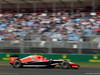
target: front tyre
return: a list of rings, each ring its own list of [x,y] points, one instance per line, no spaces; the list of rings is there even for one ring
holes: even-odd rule
[[[67,61],[63,61],[61,64],[61,68],[63,69],[67,69],[71,66],[69,66],[69,62]]]
[[[21,60],[16,60],[13,64],[14,69],[15,68],[19,68],[23,66],[22,65],[20,61]]]

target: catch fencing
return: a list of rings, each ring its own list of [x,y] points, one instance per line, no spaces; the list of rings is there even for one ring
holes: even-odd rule
[[[0,49],[1,53],[59,53],[74,54],[100,54],[100,36],[85,36],[84,38],[82,37],[78,38],[80,39],[76,41],[49,41],[51,40],[46,41],[42,41],[38,40],[40,41],[35,41],[35,39],[33,40],[20,40],[8,41],[6,40],[0,41]]]

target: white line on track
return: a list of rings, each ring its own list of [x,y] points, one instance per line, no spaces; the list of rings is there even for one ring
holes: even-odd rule
[[[100,73],[84,73],[87,75],[100,75]]]
[[[20,74],[14,73],[0,73],[0,75],[18,75]]]

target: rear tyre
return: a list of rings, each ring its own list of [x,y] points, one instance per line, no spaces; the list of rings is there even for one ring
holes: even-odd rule
[[[67,61],[63,61],[61,64],[61,68],[63,69],[67,69],[71,66],[69,66],[69,62]]]
[[[21,68],[22,66],[21,62],[19,61],[21,60],[17,60],[13,63],[13,67],[16,68]]]

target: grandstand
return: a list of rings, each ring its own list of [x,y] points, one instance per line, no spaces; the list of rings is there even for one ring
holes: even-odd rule
[[[42,12],[47,10],[51,11],[49,10],[55,11],[60,9],[65,10],[68,12],[72,11],[72,13],[74,9],[76,11],[81,10],[85,12],[89,11],[89,12],[93,11],[92,12],[96,10],[96,11],[100,12],[98,11],[99,7],[100,0],[15,0],[17,1],[13,0],[0,0],[0,4],[1,12],[4,12],[9,13],[5,11],[13,12],[11,11],[15,12],[19,12],[17,13],[22,12],[28,12],[26,11],[30,12],[34,12],[32,11],[37,12],[35,11],[40,12],[41,11]]]
[[[58,53],[77,54],[100,54],[100,50],[99,52],[100,46],[100,11],[99,13],[100,9],[99,7],[100,1],[98,0],[53,0],[8,0],[1,0],[0,5],[0,48],[1,52],[16,53],[41,53]]]

